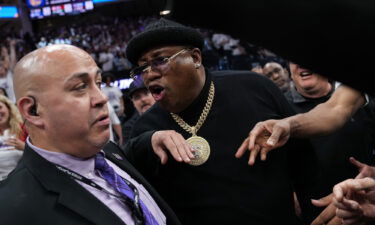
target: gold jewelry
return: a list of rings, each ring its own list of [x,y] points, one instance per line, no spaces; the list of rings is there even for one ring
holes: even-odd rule
[[[195,158],[188,163],[195,166],[201,165],[206,162],[210,154],[210,148],[209,144],[205,139],[201,137],[196,135],[198,131],[201,127],[206,119],[209,112],[211,108],[213,101],[215,92],[215,88],[213,82],[211,81],[208,97],[206,103],[202,112],[195,126],[191,126],[186,123],[181,117],[174,113],[170,113],[172,117],[178,124],[181,127],[186,131],[192,134],[192,136],[186,140],[191,146],[195,150],[194,153]]]

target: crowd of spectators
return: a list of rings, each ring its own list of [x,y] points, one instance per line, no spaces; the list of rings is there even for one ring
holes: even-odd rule
[[[112,72],[118,78],[127,77],[132,66],[125,56],[125,51],[127,44],[131,37],[143,30],[148,23],[158,18],[158,16],[141,16],[139,17],[128,17],[124,18],[116,17],[101,17],[93,21],[84,20],[63,26],[52,26],[36,32],[33,37],[28,33],[22,36],[13,28],[2,29],[0,36],[0,46],[7,46],[12,39],[17,40],[16,52],[18,59],[27,53],[37,48],[52,44],[57,44],[62,43],[75,45],[90,53],[100,67],[106,72]],[[237,69],[244,70],[250,70],[260,65],[263,65],[270,61],[276,61],[282,64],[285,61],[268,50],[234,38],[229,35],[216,32],[212,30],[197,28],[205,37],[205,45],[203,51],[205,67],[215,70]]]

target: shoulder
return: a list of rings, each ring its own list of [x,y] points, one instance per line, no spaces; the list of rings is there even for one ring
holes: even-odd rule
[[[225,83],[235,85],[244,85],[242,84],[250,85],[256,87],[262,87],[275,86],[275,85],[271,80],[264,76],[250,71],[233,70],[230,70],[226,71],[217,71],[211,72],[213,80],[219,83]]]
[[[0,182],[0,212],[5,208],[9,207],[9,202],[11,201],[14,208],[20,207],[21,209],[23,204],[28,204],[29,201],[37,194],[36,190],[38,185],[34,177],[25,167],[21,166],[17,166],[17,168],[9,174],[8,178]]]
[[[160,107],[159,103],[155,103],[153,106],[144,113],[134,122],[133,127],[133,133],[135,136],[139,135],[139,134],[149,130],[153,130],[156,128],[161,129],[166,126],[166,121],[170,118],[169,113]]]
[[[228,71],[219,71],[211,72],[212,78],[215,84],[220,88],[224,90],[229,93],[229,92],[233,93],[237,91],[241,93],[256,93],[261,95],[267,93],[272,93],[278,95],[282,94],[280,90],[271,80],[264,76],[250,71],[235,71],[230,70]]]
[[[45,198],[48,194],[45,189],[43,189],[41,185],[34,177],[26,168],[20,168],[15,171],[5,180],[0,183],[0,211],[2,215],[0,220],[5,224],[23,224],[27,220],[41,216],[46,213],[43,209],[46,204]]]

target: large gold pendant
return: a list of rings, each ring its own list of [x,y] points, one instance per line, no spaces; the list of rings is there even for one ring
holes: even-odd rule
[[[197,136],[192,136],[186,140],[191,146],[194,150],[195,150],[193,154],[194,154],[195,158],[190,160],[189,164],[194,166],[198,166],[201,165],[207,161],[209,157],[210,153],[210,148],[209,144],[204,138]]]

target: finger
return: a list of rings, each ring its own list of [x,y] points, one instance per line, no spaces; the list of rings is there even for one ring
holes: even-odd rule
[[[251,150],[249,159],[248,163],[250,166],[254,165],[256,157],[258,154],[260,147],[257,145],[255,145],[253,149],[254,150]]]
[[[339,183],[340,184],[335,185],[333,189],[333,193],[335,201],[340,202],[342,201],[344,196],[348,191],[350,187],[349,188],[349,183],[354,179],[348,179],[344,181]]]
[[[261,150],[261,154],[260,157],[261,155],[261,160],[264,161],[266,160],[267,154],[269,152],[269,148],[264,147],[263,146]]]
[[[347,207],[351,209],[352,210],[359,210],[360,208],[360,207],[359,203],[355,201],[350,199],[344,198],[342,203]]]
[[[264,123],[261,122],[257,123],[251,131],[249,137],[249,145],[248,143],[249,149],[253,149],[255,145],[255,142],[259,135],[261,135],[265,130],[265,129],[262,124]]]
[[[312,204],[318,207],[323,207],[329,205],[331,202],[332,204],[333,195],[331,194],[329,195],[328,195],[324,197],[317,200],[313,199],[311,200]]]
[[[247,137],[238,149],[235,155],[236,158],[239,158],[243,156],[243,155],[247,149],[247,148],[249,141],[249,137],[248,139]]]
[[[342,219],[336,216],[334,218],[329,221],[326,225],[342,225]]]
[[[166,136],[164,143],[165,146],[169,151],[175,160],[179,162],[182,162],[183,160],[179,153],[175,144],[173,140],[172,139],[172,135],[167,137]]]
[[[351,217],[353,218],[343,219],[342,220],[342,224],[345,225],[364,225],[365,223],[363,222],[361,217]]]
[[[349,179],[338,184],[334,186],[333,190],[334,198],[339,202],[343,200],[343,196],[351,190],[354,191],[358,192],[359,191],[368,189],[373,188],[375,187],[375,180],[367,177],[368,178],[356,179]]]
[[[192,149],[192,148],[189,144],[181,134],[177,133],[177,134],[178,135],[174,136],[178,141],[178,143],[180,143],[181,150],[183,150],[185,152],[189,159],[193,159],[195,157],[193,153],[196,150]]]
[[[7,145],[14,146],[17,144],[12,141],[8,140],[6,141],[3,142]]]
[[[334,205],[332,204],[330,204],[327,208],[322,211],[312,223],[311,225],[321,225],[325,224],[333,218],[334,218],[336,211],[336,209]]]
[[[349,161],[358,168],[360,169],[366,166],[367,165],[360,162],[353,157],[351,157],[350,156]]]
[[[348,219],[356,217],[360,216],[358,214],[352,211],[345,210],[341,209],[337,209],[336,212],[336,216],[342,219]]]
[[[184,138],[180,135],[175,135],[171,136],[171,138],[174,143],[176,147],[176,149],[180,156],[183,160],[184,162],[189,163],[191,161],[189,157],[187,152],[185,150],[186,148],[189,152],[190,151],[188,146],[185,147],[186,142]]]
[[[159,147],[155,147],[155,150],[154,151],[156,155],[160,158],[161,164],[164,164],[162,165],[166,164],[166,163],[168,159],[168,157],[165,151],[163,151],[165,150]]]

